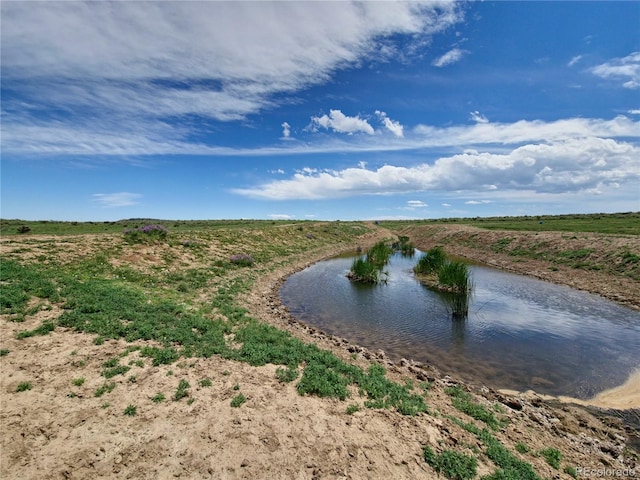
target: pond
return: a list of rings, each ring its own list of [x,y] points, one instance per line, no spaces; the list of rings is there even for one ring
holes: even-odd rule
[[[346,276],[355,257],[350,255],[323,261],[291,276],[280,289],[281,298],[294,317],[327,333],[345,338],[351,342],[375,350],[382,349],[393,360],[404,358],[433,364],[443,372],[464,380],[478,382],[496,388],[523,390],[533,389],[541,393],[589,398],[601,391],[622,384],[635,369],[640,368],[640,313],[593,295],[528,277],[507,273],[493,268],[470,265],[474,288],[467,319],[453,319],[438,294],[424,286],[414,277],[412,269],[421,254],[417,252],[413,258],[394,254],[385,269],[389,274],[388,283],[376,285],[353,284]]]

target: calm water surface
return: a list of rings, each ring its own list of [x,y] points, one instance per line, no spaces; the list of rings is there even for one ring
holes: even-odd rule
[[[408,358],[434,364],[442,371],[463,379],[480,382],[496,388],[531,389],[544,393],[588,398],[601,391],[623,383],[634,369],[640,368],[640,313],[593,295],[534,279],[480,266],[470,266],[474,285],[474,291],[467,320],[453,320],[439,296],[416,280],[411,270],[419,258],[420,252],[412,259],[395,254],[386,269],[390,273],[387,285],[370,286],[351,283],[346,277],[354,257],[342,257],[320,262],[290,277],[281,289],[282,300],[294,316],[306,323],[365,347],[384,350],[392,359]]]

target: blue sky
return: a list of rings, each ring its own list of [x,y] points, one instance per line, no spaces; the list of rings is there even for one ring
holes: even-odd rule
[[[640,2],[122,2],[1,2],[2,113],[1,216],[6,218],[104,221],[135,217],[174,219],[262,218],[285,219],[396,219],[632,211],[640,209]]]

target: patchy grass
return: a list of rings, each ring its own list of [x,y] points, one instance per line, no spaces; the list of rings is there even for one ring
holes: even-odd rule
[[[450,479],[455,480],[468,480],[474,478],[477,472],[477,458],[452,450],[445,450],[437,455],[429,446],[424,446],[423,451],[423,456],[426,462],[435,470]]]
[[[238,393],[231,401],[231,407],[237,408],[239,407],[247,401],[246,397],[241,393]]]

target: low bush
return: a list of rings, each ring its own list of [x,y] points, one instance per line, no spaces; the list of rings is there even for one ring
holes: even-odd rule
[[[145,243],[155,243],[165,241],[168,235],[168,230],[163,226],[158,224],[156,225],[146,225],[133,229],[124,230],[124,237],[127,242],[132,244]]]

